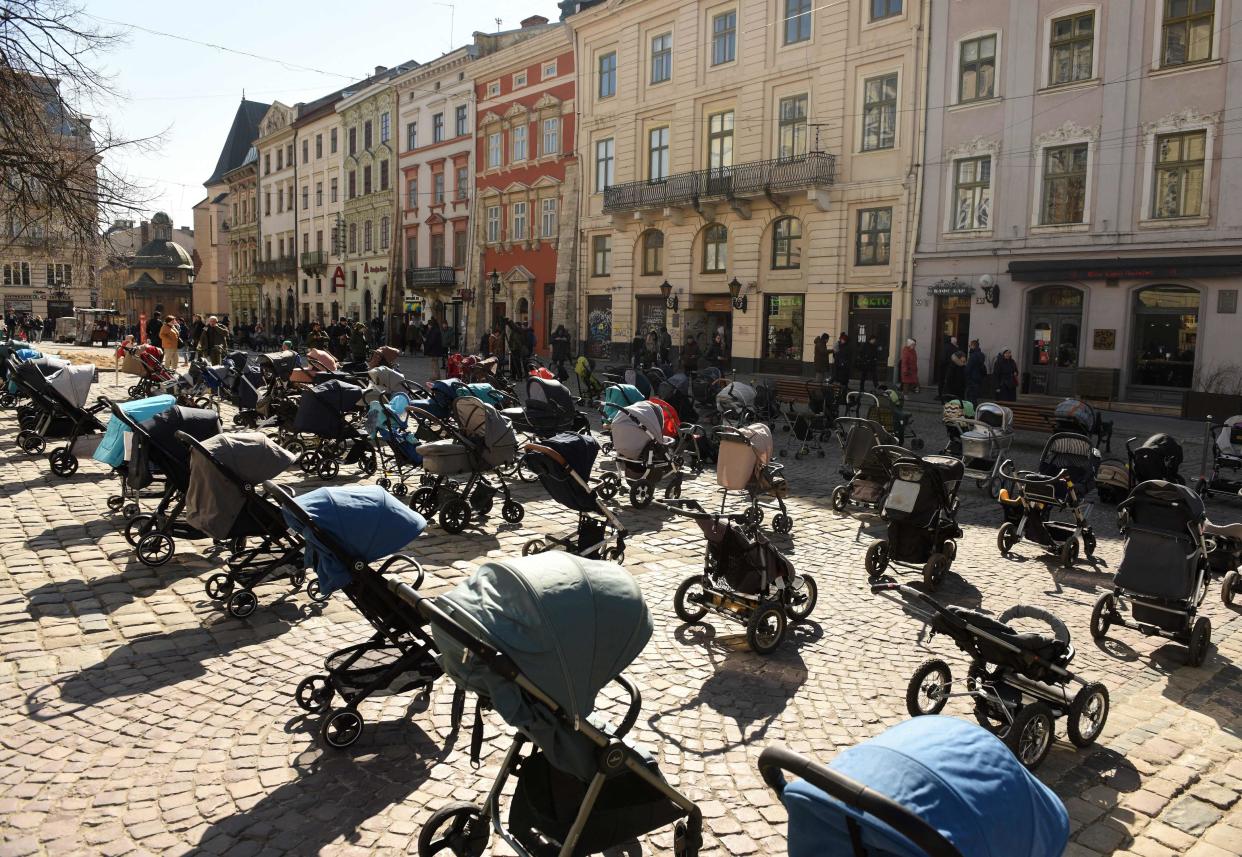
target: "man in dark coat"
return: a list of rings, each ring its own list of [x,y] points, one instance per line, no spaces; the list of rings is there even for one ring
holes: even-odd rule
[[[847,333],[842,331],[833,349],[834,361],[834,380],[847,392],[849,387],[853,354]]]
[[[830,336],[825,332],[814,339],[814,358],[815,380],[818,385],[823,385],[827,378],[831,367],[830,352]]]
[[[160,342],[160,332],[163,326],[162,312],[156,309],[146,323],[145,332],[147,341],[152,344],[158,346]]]
[[[858,362],[860,373],[860,392],[865,391],[865,383],[870,377],[874,388],[878,385],[877,368],[877,363],[879,356],[879,350],[876,336],[870,336],[861,344]]]
[[[986,359],[981,349],[979,340],[975,339],[970,341],[965,370],[965,398],[973,404],[977,405],[987,373]]]
[[[943,399],[945,388],[945,381],[953,355],[959,351],[956,336],[947,335],[942,343],[938,359],[939,372],[938,377],[938,397]]]

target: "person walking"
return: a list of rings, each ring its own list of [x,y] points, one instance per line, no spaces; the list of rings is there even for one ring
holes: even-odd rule
[[[706,358],[708,365],[718,368],[722,376],[727,373],[728,365],[728,358],[726,353],[723,335],[717,333],[707,351]]]
[[[406,340],[405,344],[407,354],[413,356],[418,354],[422,351],[423,345],[423,335],[422,328],[419,322],[415,319],[410,321],[406,330]]]
[[[659,329],[658,335],[659,361],[661,365],[668,365],[671,361],[671,357],[672,339],[667,327],[662,325]]]
[[[158,309],[153,312],[152,316],[146,323],[145,329],[146,341],[151,344],[158,344],[160,340],[160,334],[163,324],[163,313]]]
[[[307,337],[307,341],[308,349],[327,350],[329,346],[329,339],[327,334],[323,329],[318,321],[311,324]]]
[[[163,363],[171,370],[176,371],[179,363],[180,334],[177,319],[172,316],[167,316],[160,330],[159,339],[163,352]]]
[[[694,375],[698,370],[699,361],[701,356],[701,349],[697,340],[693,335],[688,333],[681,353],[683,372],[688,376]]]
[[[551,337],[551,359],[556,368],[557,379],[563,382],[568,379],[569,375],[564,363],[571,358],[571,339],[566,327],[562,324],[557,326]]]
[[[998,401],[1016,401],[1016,393],[1018,386],[1019,374],[1018,367],[1010,349],[1006,349],[996,358],[993,370],[996,383]]]
[[[423,340],[423,354],[430,359],[430,380],[438,380],[440,376],[440,364],[445,354],[442,333],[438,320],[433,316],[428,323]]]
[[[211,365],[220,365],[229,343],[229,332],[224,326],[220,325],[217,316],[209,316],[196,343],[196,350]]]
[[[977,405],[987,374],[986,359],[981,349],[978,338],[970,341],[965,370],[965,398],[973,405]]]
[[[508,331],[507,336],[511,378],[516,381],[522,377],[524,362],[525,336],[516,323],[511,320],[506,320]]]
[[[349,339],[348,347],[351,360],[355,362],[365,362],[368,352],[368,338],[366,326],[361,322],[356,322],[353,327]]]
[[[850,380],[853,357],[847,333],[841,332],[838,339],[833,348],[834,374],[834,381],[841,385],[843,393],[849,391]]]
[[[917,343],[915,339],[909,337],[902,349],[899,360],[899,372],[903,393],[919,392]]]
[[[959,350],[951,355],[946,368],[942,401],[954,399],[960,400],[965,398],[966,384],[965,368],[967,360],[965,353]]]
[[[937,394],[939,399],[944,400],[945,380],[952,357],[959,349],[956,336],[946,335],[938,356],[938,377]]]
[[[825,383],[831,368],[830,349],[830,336],[824,332],[814,339],[813,355],[816,384],[822,387]]]
[[[858,363],[860,374],[860,392],[864,392],[866,381],[870,378],[874,389],[878,386],[877,363],[879,356],[879,350],[876,336],[870,336],[860,345]]]

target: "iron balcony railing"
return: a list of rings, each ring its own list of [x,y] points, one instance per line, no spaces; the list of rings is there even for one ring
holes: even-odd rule
[[[652,208],[691,206],[706,200],[756,197],[771,193],[783,193],[831,186],[835,179],[835,156],[829,153],[813,152],[801,157],[742,163],[728,168],[703,170],[670,175],[667,179],[657,181],[645,180],[610,186],[604,190],[604,211],[609,213]]]
[[[296,272],[297,266],[297,259],[293,256],[287,256],[274,259],[258,261],[255,268],[257,274],[261,276],[276,275]]]
[[[326,269],[328,256],[325,250],[301,252],[301,267],[303,271],[309,274],[320,272]]]
[[[406,288],[433,287],[450,287],[456,285],[456,270],[450,266],[434,266],[428,267],[406,268],[405,273]]]

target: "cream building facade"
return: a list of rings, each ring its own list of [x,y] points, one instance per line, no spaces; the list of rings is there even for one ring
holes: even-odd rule
[[[667,323],[676,347],[693,336],[705,352],[719,331],[734,369],[799,375],[812,372],[813,340],[822,333],[876,336],[890,366],[907,311],[908,253],[906,236],[915,203],[923,83],[920,79],[922,3],[903,0],[817,5],[808,0],[735,0],[683,3],[666,0],[611,0],[582,7],[570,18],[578,60],[578,155],[583,168],[580,269],[584,297],[577,310],[589,354],[624,357],[633,336]],[[659,290],[666,281],[672,289],[667,303]]]
[[[225,173],[223,178],[228,188],[228,217],[221,225],[221,231],[227,234],[229,264],[227,286],[233,325],[259,321],[260,296],[257,269],[259,260],[258,169],[258,150],[252,146],[244,157],[241,164]]]
[[[299,107],[299,117],[295,123],[298,180],[297,215],[299,282],[298,289],[299,321],[331,322],[340,316],[346,279],[343,267],[344,232],[342,167],[343,155],[340,117],[335,105],[343,96],[339,91]]]
[[[277,101],[271,105],[259,126],[259,136],[255,144],[258,152],[259,244],[260,259],[256,270],[260,284],[259,318],[269,330],[289,322],[296,322],[296,300],[294,288],[298,265],[295,210],[297,181],[297,165],[295,155],[295,129],[296,109]]]

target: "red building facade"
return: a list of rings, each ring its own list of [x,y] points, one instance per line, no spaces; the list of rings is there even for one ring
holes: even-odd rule
[[[539,353],[547,355],[550,334],[559,323],[572,330],[576,309],[574,247],[579,172],[575,153],[575,72],[572,39],[565,25],[552,25],[544,33],[478,61],[473,70],[477,104],[475,166],[474,244],[479,261],[475,286],[479,319],[474,338],[506,317],[534,328]]]

